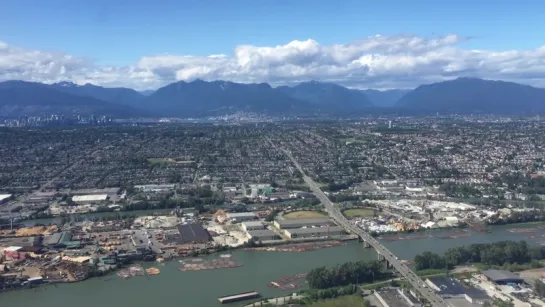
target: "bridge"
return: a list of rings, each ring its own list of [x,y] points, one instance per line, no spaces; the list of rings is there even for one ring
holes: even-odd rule
[[[304,181],[306,182],[315,196],[324,204],[326,211],[336,223],[350,233],[356,234],[364,243],[364,247],[373,247],[376,251],[378,255],[378,259],[386,261],[387,265],[396,269],[414,288],[424,298],[435,307],[450,307],[440,296],[426,286],[424,282],[420,278],[385,247],[368,233],[348,221],[340,211],[334,205],[330,200],[314,181],[314,180],[306,175],[302,168],[289,151],[279,148],[286,154],[303,176]]]

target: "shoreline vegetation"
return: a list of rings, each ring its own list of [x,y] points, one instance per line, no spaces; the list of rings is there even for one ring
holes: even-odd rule
[[[526,241],[500,241],[500,242],[477,244],[452,248],[448,249],[442,256],[438,254],[430,252],[426,252],[416,255],[414,259],[414,267],[417,271],[421,270],[436,269],[450,269],[460,265],[474,265],[481,268],[496,268],[517,271],[534,268],[541,268],[545,259],[545,246],[529,246]]]

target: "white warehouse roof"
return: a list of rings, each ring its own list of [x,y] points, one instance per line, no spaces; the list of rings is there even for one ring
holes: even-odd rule
[[[242,212],[238,213],[227,213],[228,218],[232,218],[249,217],[256,217],[256,214],[253,212]]]
[[[71,200],[77,203],[78,202],[87,202],[100,201],[104,201],[108,199],[108,195],[106,194],[101,194],[97,195],[83,195],[73,196]]]

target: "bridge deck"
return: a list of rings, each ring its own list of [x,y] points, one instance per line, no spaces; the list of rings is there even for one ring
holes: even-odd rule
[[[385,247],[368,233],[348,221],[313,180],[307,176],[301,167],[289,151],[283,149],[279,149],[284,152],[301,173],[305,182],[306,182],[315,196],[324,204],[326,211],[337,224],[349,232],[356,234],[369,244],[380,254],[403,276],[409,281],[414,288],[418,292],[435,307],[450,307],[439,295],[428,288],[422,280],[416,274],[400,261]],[[276,148],[276,146],[268,139],[272,146]]]

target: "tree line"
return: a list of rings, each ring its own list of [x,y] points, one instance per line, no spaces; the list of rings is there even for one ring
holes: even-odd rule
[[[384,267],[380,262],[376,261],[367,262],[363,261],[359,261],[357,262],[349,262],[333,267],[319,267],[312,270],[308,273],[306,278],[310,288],[315,289],[325,289],[359,283],[371,283],[375,281],[384,279],[389,273],[385,271]]]
[[[506,264],[525,264],[535,262],[539,266],[538,260],[545,259],[545,247],[531,247],[524,241],[517,242],[513,241],[503,241],[494,243],[480,244],[474,244],[467,246],[457,247],[448,249],[443,256],[430,252],[426,252],[416,255],[414,259],[415,270],[452,268],[453,266],[469,263],[482,263],[488,265],[502,266]]]

